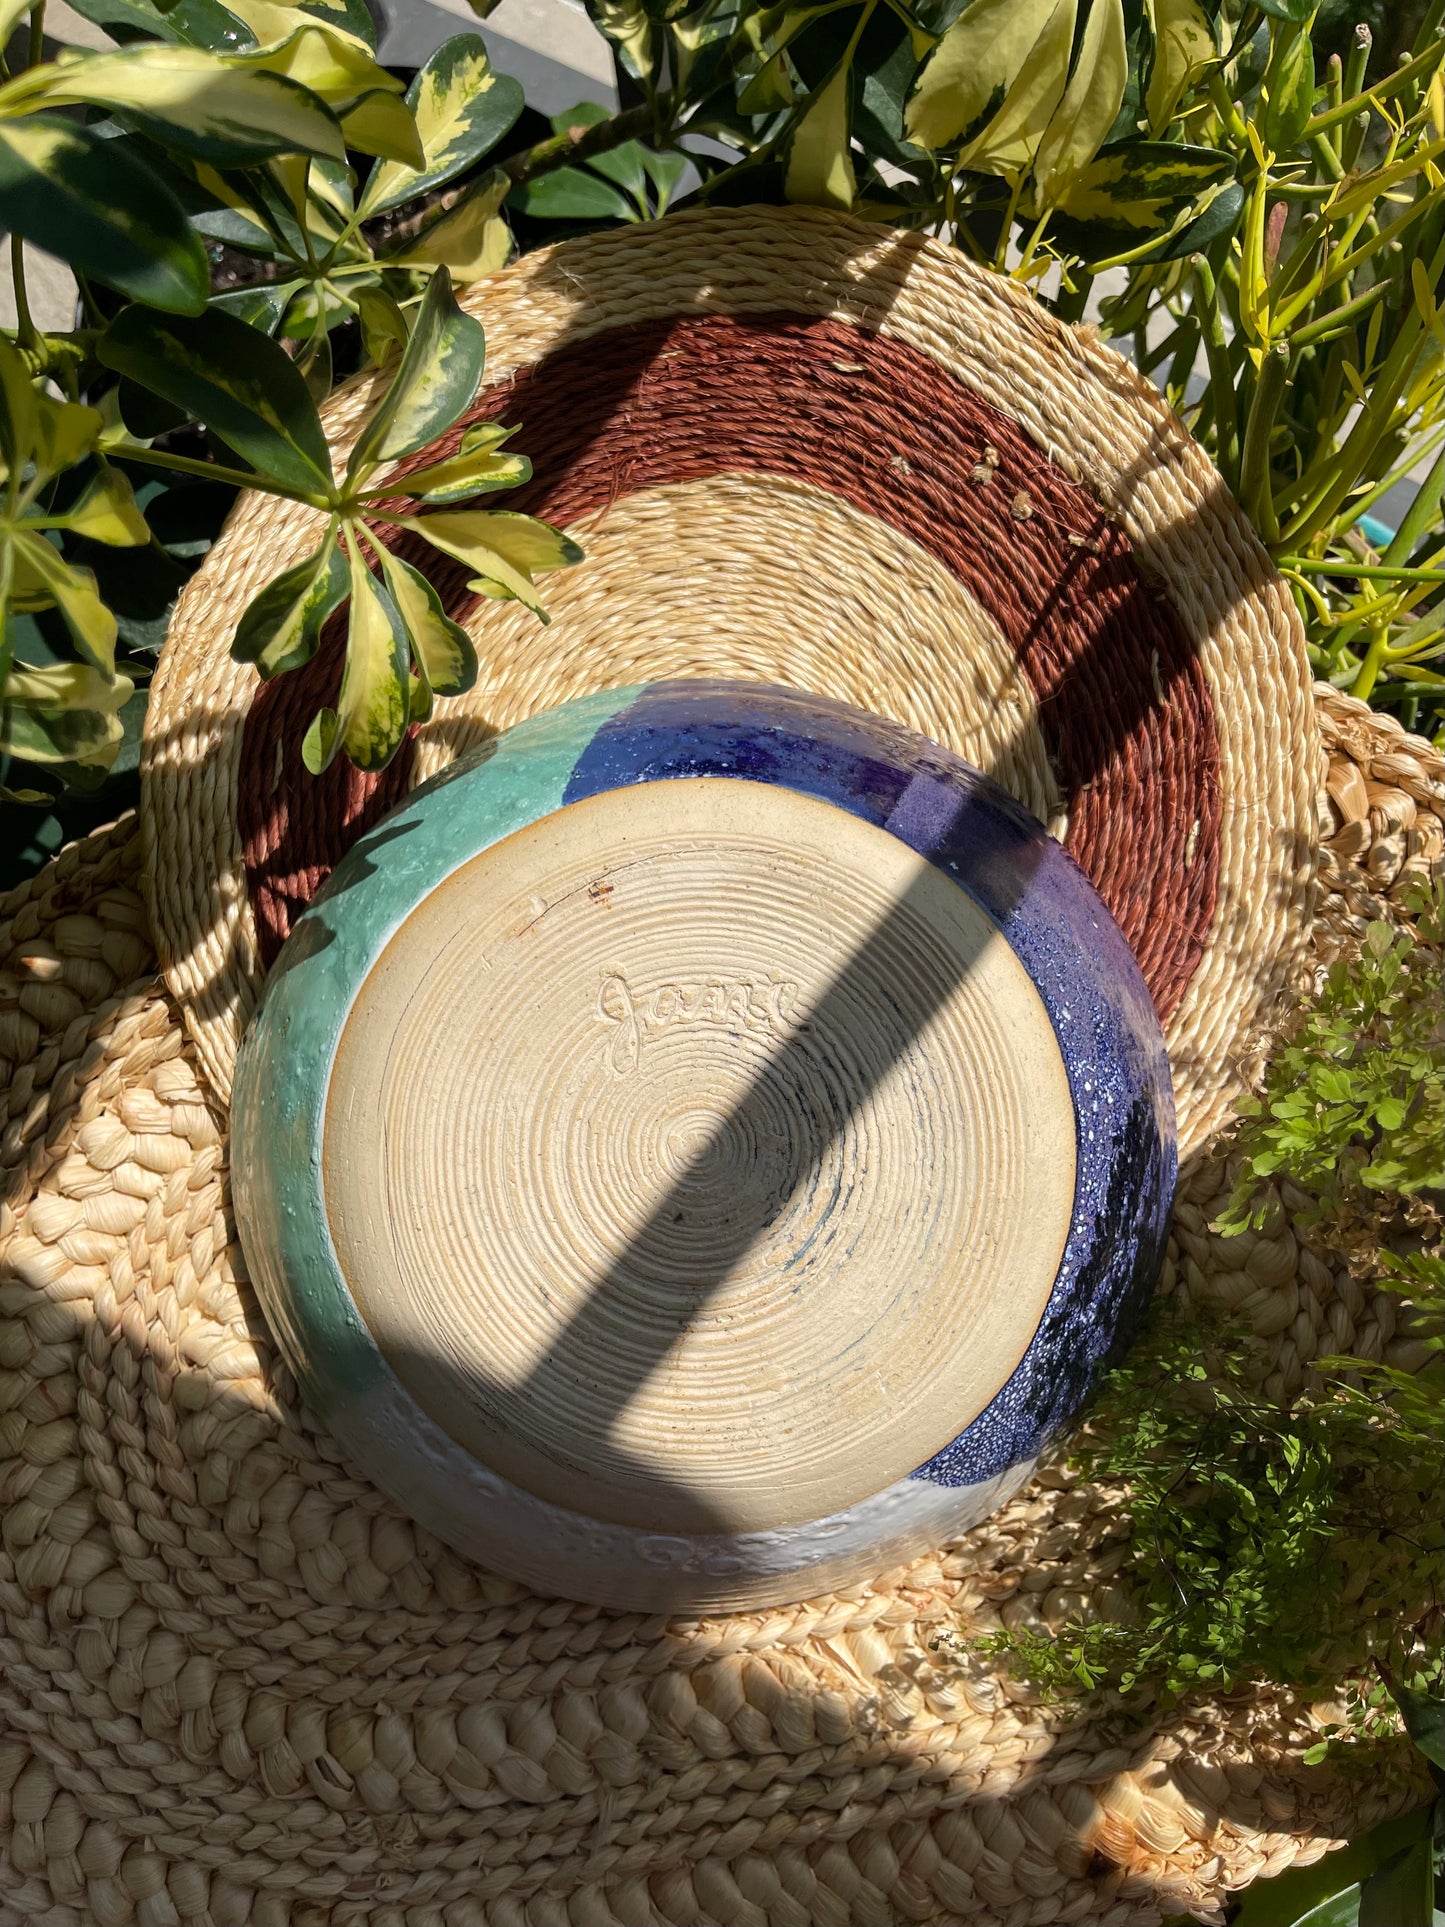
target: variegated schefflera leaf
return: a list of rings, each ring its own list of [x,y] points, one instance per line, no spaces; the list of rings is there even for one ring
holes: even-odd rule
[[[1162,255],[1231,186],[1235,163],[1222,150],[1142,138],[1137,124],[1120,129],[1131,81],[1131,36],[1123,0],[1089,0],[1081,18],[1074,0],[973,0],[946,31],[923,66],[905,115],[911,137],[932,148],[957,143],[952,162],[957,168],[1000,175],[1020,189],[1017,206],[1027,220],[1049,217],[1056,242],[1090,263],[1136,247],[1155,235]],[[1167,126],[1182,93],[1217,58],[1212,23],[1197,0],[1151,0],[1152,58],[1143,106],[1151,126]],[[1219,214],[1238,215],[1237,196]],[[1197,230],[1189,235],[1190,247],[1208,238]]]
[[[142,302],[178,313],[197,313],[208,298],[209,277],[204,247],[161,157],[217,182],[217,169],[260,169],[285,158],[344,166],[347,149],[381,155],[389,163],[420,165],[424,158],[399,80],[378,64],[365,40],[347,25],[266,0],[239,0],[233,9],[205,0],[168,10],[140,0],[82,0],[81,10],[148,38],[110,52],[70,51],[61,59],[38,62],[0,84],[0,220],[10,231],[62,255],[74,268]],[[81,117],[87,109],[109,115],[131,134],[121,138]]]
[[[942,228],[981,209],[984,229],[1002,218],[1004,235],[986,251],[1001,267],[1015,219],[1037,228],[1037,240],[1092,269],[1122,249],[1137,247],[1152,222],[1165,255],[1187,250],[1216,230],[1191,228],[1233,181],[1235,162],[1221,150],[1192,145],[1166,171],[1154,148],[1179,144],[1173,121],[1180,100],[1220,58],[1209,0],[929,0],[841,7],[820,3],[746,12],[731,32],[731,108],[708,101],[696,124],[744,144],[744,158],[705,189],[712,200],[781,199],[855,210],[868,218]],[[603,216],[596,180],[587,195],[564,195],[560,176],[548,176],[511,197],[526,212]],[[1217,205],[1215,221],[1239,213],[1235,194]]]
[[[361,218],[375,217],[450,181],[492,149],[514,124],[523,106],[523,89],[516,80],[493,70],[481,39],[464,33],[449,39],[430,56],[407,90],[406,101],[414,120],[423,158],[419,168],[388,160],[373,168],[359,200]]]
[[[1216,149],[1172,142],[1132,140],[1104,147],[1076,176],[1059,196],[1051,217],[1060,242],[1094,259],[1140,251],[1140,259],[1165,260],[1201,248],[1236,220],[1244,200],[1230,158]]]
[[[62,509],[53,500],[55,477],[93,455],[104,427],[100,412],[56,397],[33,385],[28,366],[10,341],[0,334],[0,753],[41,764],[101,765],[109,761],[122,736],[119,713],[134,691],[132,679],[116,670],[117,620],[98,592],[93,572],[69,562],[51,538],[66,532],[112,547],[141,546],[151,535],[125,476],[102,464]],[[37,664],[15,658],[11,616],[54,609],[63,623],[76,660]]]
[[[468,688],[478,669],[473,645],[420,569],[390,552],[381,532],[388,526],[410,532],[470,570],[472,588],[486,596],[518,599],[546,620],[536,583],[538,573],[578,561],[582,552],[568,537],[529,516],[456,506],[527,480],[527,458],[505,448],[512,429],[488,422],[469,425],[454,453],[399,477],[395,466],[437,442],[473,402],[485,367],[485,338],[481,324],[457,304],[446,267],[440,267],[416,308],[402,355],[338,479],[313,397],[296,362],[270,337],[216,308],[196,317],[162,315],[132,307],[114,321],[98,348],[103,363],[203,422],[255,470],[234,480],[297,500],[326,515],[310,553],[269,582],[243,611],[231,650],[267,678],[302,666],[316,654],[327,619],[348,602],[346,658],[336,707],[319,711],[303,739],[303,760],[318,774],[342,751],[362,769],[379,769],[393,756],[409,724],[429,713],[433,699]]]

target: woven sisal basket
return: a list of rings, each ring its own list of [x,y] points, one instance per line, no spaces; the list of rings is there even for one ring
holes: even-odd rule
[[[983,764],[1066,836],[1134,942],[1169,1033],[1188,1163],[1162,1288],[1233,1305],[1273,1347],[1272,1387],[1296,1391],[1328,1352],[1392,1356],[1394,1305],[1296,1244],[1284,1198],[1263,1234],[1225,1241],[1207,1229],[1228,1168],[1213,1139],[1291,989],[1441,859],[1445,766],[1431,749],[1332,691],[1310,691],[1290,603],[1206,461],[1123,363],[937,247],[813,213],[692,216],[535,255],[477,290],[496,383],[479,410],[525,418],[535,510],[580,532],[589,560],[548,585],[554,625],[445,591],[477,635],[484,673],[474,694],[442,709],[381,781],[300,776],[295,745],[337,662],[264,691],[225,655],[231,624],[253,590],[306,544],[301,512],[248,505],[187,593],[149,712],[144,813],[74,847],[0,906],[0,1828],[0,1922],[203,1927],[876,1927],[877,1923],[1151,1922],[1183,1907],[1216,1917],[1224,1891],[1323,1851],[1408,1798],[1408,1761],[1382,1745],[1365,1784],[1300,1765],[1311,1713],[1269,1690],[1178,1711],[1140,1731],[1045,1707],[965,1647],[999,1623],[1058,1623],[1113,1583],[1118,1498],[1050,1471],[969,1538],[869,1586],[781,1611],[672,1623],[536,1597],[451,1553],[354,1473],[299,1400],[247,1288],[229,1212],[227,1094],[238,1037],[288,923],[351,840],[399,794],[490,731],[591,687],[689,672],[788,680],[904,720]],[[365,386],[332,405],[338,442],[365,416]]]
[[[1235,1055],[1297,967],[1310,924],[1319,751],[1299,622],[1286,590],[1218,476],[1160,399],[1118,356],[1053,321],[1023,292],[936,243],[810,210],[699,213],[534,254],[468,295],[487,326],[490,381],[470,415],[521,422],[537,479],[506,501],[575,532],[588,560],[547,582],[548,628],[519,606],[481,603],[465,590],[465,569],[428,570],[477,643],[483,670],[473,691],[439,709],[380,780],[338,767],[318,786],[301,769],[299,739],[340,672],[335,650],[268,689],[226,653],[235,621],[256,588],[315,544],[318,516],[260,496],[245,504],[180,603],[147,716],[145,824],[159,952],[216,1093],[227,1096],[239,1037],[291,918],[364,825],[468,746],[538,710],[594,690],[676,675],[731,675],[794,685],[906,723],[994,775],[1065,837],[1134,947],[1167,1028],[1185,1155],[1218,1127],[1239,1084]],[[374,384],[361,380],[334,398],[327,423],[344,450],[366,419]]]

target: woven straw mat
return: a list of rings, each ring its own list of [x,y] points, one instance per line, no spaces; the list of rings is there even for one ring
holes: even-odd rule
[[[254,592],[316,542],[319,517],[268,497],[246,501],[181,599],[152,693],[144,749],[144,820],[158,951],[214,1089],[228,1096],[236,1046],[289,922],[362,827],[467,746],[543,708],[598,688],[678,675],[735,675],[791,684],[902,721],[991,771],[1064,836],[1129,938],[1167,1028],[1184,1153],[1203,1145],[1239,1091],[1238,1052],[1297,968],[1311,922],[1319,748],[1299,620],[1287,591],[1217,474],[1152,387],[1089,335],[1059,325],[1026,293],[940,244],[813,209],[685,212],[654,227],[589,237],[531,255],[466,293],[488,330],[488,384],[468,417],[519,422],[535,480],[505,500],[575,533],[587,560],[542,579],[551,621],[468,593],[465,571],[401,540],[475,639],[483,669],[471,693],[442,704],[380,778],[336,764],[319,785],[300,768],[300,737],[340,675],[338,624],[309,669],[266,686],[227,654],[234,623]],[[329,404],[328,430],[344,452],[375,401],[375,377],[355,381]],[[459,440],[460,426],[409,465],[438,458]]]
[[[263,692],[225,656],[228,627],[255,586],[305,546],[299,511],[239,513],[168,643],[150,713],[144,813],[71,848],[0,905],[0,1841],[0,1923],[317,1927],[849,1927],[1151,1921],[1183,1908],[1216,1918],[1224,1891],[1318,1854],[1412,1797],[1407,1755],[1381,1744],[1366,1783],[1300,1764],[1314,1716],[1272,1690],[1178,1711],[1143,1729],[1046,1706],[967,1645],[998,1624],[1056,1623],[1106,1593],[1119,1566],[1118,1497],[1051,1470],[967,1540],[854,1592],[766,1613],[672,1623],[539,1598],[466,1562],[408,1520],[348,1466],[299,1401],[248,1290],[228,1208],[226,1094],[236,1038],[287,923],[356,832],[401,792],[345,773],[314,791],[289,778],[294,733],[325,696],[326,661]],[[494,413],[540,355],[641,358],[620,429],[604,382],[586,448],[569,452],[542,381],[525,394],[526,448],[559,493],[527,504],[583,530],[589,562],[547,582],[550,631],[498,604],[465,612],[484,655],[480,694],[441,708],[387,777],[404,790],[492,728],[602,682],[698,671],[774,676],[859,702],[955,744],[1067,835],[1139,930],[1180,1073],[1188,1145],[1201,1146],[1259,1060],[1282,999],[1442,860],[1445,764],[1428,746],[1305,677],[1291,608],[1202,457],[1113,357],[931,246],[814,214],[677,219],[650,279],[611,235],[535,256],[469,296],[487,314]],[[818,450],[835,438],[861,464],[850,384],[877,375],[875,430],[906,353],[954,371],[927,409],[989,407],[955,445],[1003,581],[1080,561],[1091,604],[1123,612],[1099,647],[1116,680],[1139,648],[1166,723],[1141,715],[1115,766],[1088,701],[1090,663],[1029,650],[1048,622],[928,543],[903,483],[947,520],[947,493],[916,420],[874,434],[903,502],[852,499]],[[1162,1288],[1229,1304],[1273,1345],[1273,1388],[1299,1389],[1318,1357],[1344,1349],[1409,1363],[1392,1306],[1295,1242],[1286,1193],[1262,1234],[1225,1241],[1207,1227],[1230,1174],[1218,1144],[1189,1158]],[[668,380],[780,381],[802,359],[812,385],[784,424],[813,467],[726,442],[715,400],[694,420]],[[655,386],[695,439],[649,460]],[[1131,868],[1161,867],[1189,915],[1126,892]],[[1160,824],[1110,838],[1120,796],[1159,804]],[[1166,590],[1178,623],[1142,608],[1135,555]],[[332,406],[337,439],[355,432],[367,395],[355,386]],[[831,395],[817,446],[798,428]],[[557,412],[584,414],[573,369]],[[1091,524],[1079,476],[1110,510]],[[1203,678],[1171,656],[1181,630]]]
[[[764,1614],[673,1624],[535,1597],[462,1561],[353,1473],[299,1403],[250,1297],[229,1214],[225,1110],[207,1093],[195,1046],[157,969],[141,892],[141,838],[134,816],[76,845],[0,905],[0,1070],[7,1099],[0,1162],[0,1927],[806,1927],[1152,1921],[1186,1907],[1214,1919],[1222,1891],[1318,1854],[1411,1798],[1402,1753],[1381,1746],[1365,1783],[1299,1764],[1312,1727],[1309,1711],[1268,1690],[1181,1710],[1141,1733],[1048,1707],[960,1645],[1000,1624],[1054,1622],[1107,1589],[1121,1553],[1108,1541],[1118,1499],[1051,1471],[966,1541],[858,1591]],[[1372,1294],[1295,1243],[1284,1200],[1263,1234],[1229,1240],[1207,1229],[1229,1171],[1222,1155],[1195,1160],[1179,1201],[1163,1288],[1229,1304],[1273,1342],[1275,1390],[1308,1384],[1312,1359],[1340,1350],[1404,1360],[1389,1294]],[[1351,699],[1319,691],[1329,753],[1324,892],[1311,961],[1331,959],[1442,853],[1445,762]]]

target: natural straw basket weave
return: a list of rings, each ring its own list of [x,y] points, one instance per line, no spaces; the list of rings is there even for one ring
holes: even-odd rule
[[[319,787],[299,767],[299,737],[338,673],[334,647],[305,674],[267,689],[226,654],[234,622],[256,588],[315,542],[316,516],[261,497],[246,504],[181,600],[146,723],[144,819],[158,948],[215,1090],[227,1095],[238,1040],[288,922],[365,822],[480,736],[588,690],[677,675],[743,675],[836,696],[914,727],[996,774],[1044,818],[1068,817],[1068,841],[1131,940],[1167,1024],[1184,1154],[1204,1143],[1238,1089],[1237,1053],[1294,971],[1309,927],[1319,753],[1298,618],[1283,585],[1217,475],[1162,401],[1117,355],[1053,321],[1028,295],[939,244],[809,209],[684,214],[647,230],[593,237],[535,254],[468,293],[488,332],[490,386],[473,412],[521,422],[538,479],[507,502],[573,528],[589,554],[577,569],[546,579],[549,629],[518,606],[477,602],[459,570],[432,572],[450,608],[473,632],[484,669],[473,692],[439,709],[380,782],[339,770]],[[363,379],[334,398],[327,423],[343,449],[366,417],[375,389]]]
[[[762,1615],[674,1624],[536,1598],[461,1561],[348,1470],[299,1404],[245,1287],[228,1211],[227,1126],[148,941],[138,825],[133,818],[74,847],[0,905],[0,1071],[6,1096],[0,1152],[0,1925],[22,1927],[833,1927],[1150,1922],[1185,1907],[1211,1918],[1223,1893],[1367,1827],[1409,1797],[1403,1754],[1380,1747],[1364,1780],[1300,1766],[1309,1713],[1266,1691],[1173,1715],[1142,1734],[1081,1722],[934,1641],[1040,1615],[1054,1621],[1108,1586],[1119,1556],[1106,1542],[1116,1498],[1050,1473],[968,1540],[859,1592]],[[1197,1159],[1179,1203],[1164,1287],[1228,1303],[1272,1339],[1276,1388],[1296,1390],[1326,1352],[1397,1358],[1392,1303],[1295,1245],[1284,1200],[1264,1234],[1226,1241],[1207,1229],[1228,1169],[1221,1157]],[[1441,854],[1445,772],[1441,757],[1347,699],[1319,691],[1332,812],[1312,959],[1327,961]]]
[[[1114,357],[931,245],[816,215],[747,212],[558,248],[478,288],[496,382],[522,369],[514,397],[539,474],[532,506],[582,528],[589,562],[548,584],[550,631],[500,605],[469,611],[485,666],[475,695],[441,710],[383,784],[295,777],[293,740],[336,666],[265,692],[225,657],[230,625],[252,590],[305,545],[302,513],[247,507],[188,595],[158,676],[148,727],[145,814],[74,847],[0,906],[0,1613],[0,1923],[250,1923],[267,1927],[787,1927],[1151,1921],[1321,1851],[1406,1798],[1409,1762],[1382,1746],[1366,1787],[1299,1764],[1310,1713],[1264,1690],[1125,1732],[1052,1708],[945,1640],[1041,1614],[1055,1623],[1112,1583],[1117,1497],[1049,1473],[968,1540],[857,1592],[771,1613],[672,1623],[538,1598],[459,1559],[355,1475],[301,1405],[250,1298],[228,1210],[226,1097],[237,1038],[288,919],[365,821],[480,734],[597,684],[690,671],[782,678],[874,708],[950,742],[1067,830],[1134,935],[1168,1019],[1188,1146],[1204,1144],[1267,1038],[1279,998],[1441,860],[1445,765],[1428,747],[1305,678],[1291,607],[1240,517],[1180,427]],[[1185,1177],[1163,1288],[1226,1301],[1272,1342],[1274,1386],[1296,1390],[1327,1352],[1397,1357],[1392,1305],[1295,1243],[1285,1197],[1262,1235],[1223,1241],[1207,1225],[1228,1172],[1222,1153],[1196,1153]],[[1098,707],[1131,673],[1156,699],[1121,732]],[[355,386],[333,404],[337,438],[356,432],[368,396]],[[1056,602],[1099,652],[1073,653]]]

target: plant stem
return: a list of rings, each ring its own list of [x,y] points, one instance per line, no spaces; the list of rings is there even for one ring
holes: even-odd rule
[[[1441,450],[1385,553],[1383,559],[1386,563],[1405,562],[1427,529],[1435,523],[1445,485],[1445,450]]]
[[[608,151],[630,140],[648,138],[654,134],[655,123],[652,107],[642,104],[588,127],[569,131],[538,143],[501,164],[515,186],[552,171]],[[667,104],[668,96],[658,95],[658,106],[661,110]]]
[[[1351,502],[1351,511],[1357,520],[1368,513],[1400,481],[1407,478],[1411,469],[1434,454],[1441,446],[1441,436],[1438,430],[1433,436],[1428,436],[1418,444],[1412,454],[1408,452],[1401,461],[1366,492]]]
[[[1413,581],[1434,585],[1445,583],[1445,569],[1424,569],[1361,564],[1351,561],[1284,556],[1276,558],[1278,568],[1393,582]]]
[[[1279,531],[1270,492],[1269,455],[1270,437],[1283,396],[1291,357],[1287,344],[1277,343],[1264,355],[1246,425],[1240,464],[1240,502],[1268,544],[1278,540]]]
[[[1013,223],[1021,195],[1023,177],[1021,173],[1011,182],[1009,197],[1001,228],[994,259],[994,267],[1001,272],[1006,268],[1007,254]]]
[[[1361,22],[1355,26],[1347,67],[1342,80],[1340,101],[1335,104],[1341,108],[1359,94],[1363,86],[1372,44],[1372,34],[1368,26]]]
[[[1200,343],[1201,331],[1201,318],[1196,315],[1187,318],[1176,333],[1179,338],[1164,385],[1166,397],[1177,397],[1176,406],[1182,411],[1186,403],[1189,378],[1192,373]]]
[[[1363,293],[1292,334],[1290,339],[1293,346],[1299,348],[1327,339],[1342,328],[1351,327],[1383,297],[1391,291],[1391,283],[1382,281],[1373,285]]]
[[[323,510],[331,506],[324,498],[302,494],[290,488],[273,482],[256,472],[235,471],[229,467],[142,446],[127,444],[110,450],[110,458],[115,461],[134,461],[195,476],[204,480],[270,494]]]
[[[23,349],[34,349],[39,340],[28,305],[22,238],[13,231],[10,237],[11,266],[17,321],[17,342]]]
[[[1388,357],[1373,382],[1369,401],[1339,451],[1333,451],[1325,474],[1291,520],[1284,533],[1291,543],[1303,545],[1337,513],[1365,468],[1378,439],[1387,431],[1401,392],[1410,377],[1423,324],[1418,308],[1409,310]],[[1445,263],[1445,248],[1437,250],[1427,272],[1435,286]]]
[[[1015,272],[1020,275],[1029,266],[1042,239],[1053,212],[1052,207],[1045,207],[1029,237]]]
[[[1242,149],[1248,152],[1248,140],[1243,120],[1235,103],[1231,99],[1222,74],[1217,68],[1210,76],[1207,84],[1210,98],[1226,130]]]
[[[1445,51],[1445,39],[1440,39],[1424,49],[1410,61],[1367,91],[1347,98],[1340,106],[1313,117],[1306,125],[1302,138],[1306,141],[1336,125],[1349,120],[1364,108],[1387,99],[1404,90],[1411,80],[1434,68]]]
[[[1055,305],[1055,312],[1059,319],[1073,323],[1082,319],[1095,276],[1090,271],[1081,268],[1076,271],[1072,288],[1061,289]]]
[[[1381,624],[1374,632],[1367,652],[1349,692],[1361,701],[1367,701],[1386,662],[1387,652],[1388,624]]]

